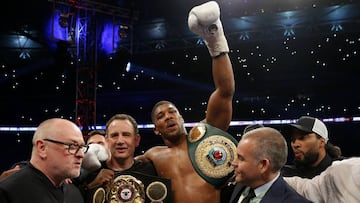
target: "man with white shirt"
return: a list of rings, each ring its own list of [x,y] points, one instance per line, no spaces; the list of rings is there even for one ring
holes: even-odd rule
[[[235,179],[237,183],[231,196],[230,203],[258,203],[256,202],[269,203],[279,202],[288,203],[304,203],[311,202],[300,195],[284,181],[280,173],[280,171],[286,162],[288,151],[287,144],[281,133],[275,129],[267,127],[261,127],[247,132],[242,137],[237,147],[237,158],[231,163],[235,169]],[[252,193],[251,197],[248,196]]]

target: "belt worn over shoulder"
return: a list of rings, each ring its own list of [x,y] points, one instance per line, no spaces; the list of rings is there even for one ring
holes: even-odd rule
[[[233,136],[228,133],[210,125],[205,123],[199,123],[192,128],[188,136],[188,151],[193,165],[198,174],[209,183],[217,187],[222,185],[233,175],[234,169],[231,164],[236,156],[236,150],[238,142]]]

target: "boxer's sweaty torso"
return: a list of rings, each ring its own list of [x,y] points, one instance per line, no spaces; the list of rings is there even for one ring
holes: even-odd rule
[[[172,186],[174,199],[174,203],[182,203],[186,202],[191,203],[220,203],[220,190],[216,189],[215,187],[204,180],[194,169],[189,157],[186,142],[185,142],[180,146],[170,148],[166,147],[157,147],[153,148],[151,155],[151,159],[154,164],[159,176],[165,177],[171,179]]]

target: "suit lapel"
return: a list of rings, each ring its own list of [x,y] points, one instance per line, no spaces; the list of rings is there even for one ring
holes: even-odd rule
[[[238,183],[237,185],[236,183],[236,185],[231,196],[230,203],[237,203],[237,202],[245,188],[246,188],[245,186]]]
[[[287,191],[285,186],[286,184],[282,177],[279,177],[272,185],[266,193],[260,202],[263,203],[267,203],[265,202],[271,203],[276,202],[280,202],[284,199],[284,195],[286,192]]]

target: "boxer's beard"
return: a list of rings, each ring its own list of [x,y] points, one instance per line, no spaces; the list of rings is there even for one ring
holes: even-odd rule
[[[319,154],[318,152],[306,152],[308,153],[304,153],[304,158],[303,160],[297,159],[294,160],[295,165],[296,165],[300,167],[308,167],[312,165],[318,160]]]

